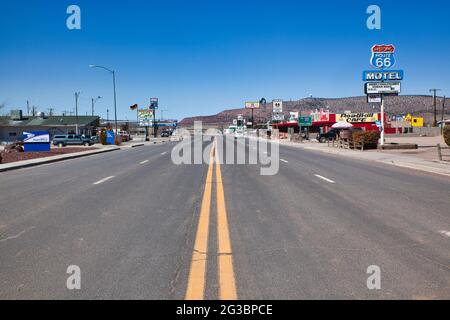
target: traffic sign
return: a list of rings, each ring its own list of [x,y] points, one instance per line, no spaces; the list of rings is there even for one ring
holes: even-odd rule
[[[381,94],[368,94],[367,97],[367,102],[370,103],[380,103],[382,102],[382,98]]]
[[[363,81],[367,81],[365,82],[372,81],[399,81],[403,80],[404,74],[403,70],[384,71],[380,70],[376,70],[374,71],[364,71],[363,74]]]
[[[311,116],[301,116],[298,118],[299,126],[304,127],[311,127],[313,123],[313,117]]]
[[[283,100],[279,99],[275,100],[273,100],[273,113],[282,113],[283,111]]]
[[[401,91],[401,83],[399,82],[370,82],[365,84],[365,93],[368,94],[399,94]]]
[[[376,45],[372,47],[372,55],[370,63],[376,68],[383,69],[389,69],[393,67],[396,63],[395,54],[394,56],[395,50],[395,46],[391,44],[392,45]]]

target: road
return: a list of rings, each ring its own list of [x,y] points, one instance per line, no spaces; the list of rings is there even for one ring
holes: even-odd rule
[[[239,165],[210,163],[175,165],[171,160],[172,142],[88,157],[0,174],[0,299],[300,299],[450,299],[450,181],[443,177],[299,149],[281,146],[278,175],[260,176],[260,165]],[[79,266],[81,271],[81,290],[67,290],[67,268],[72,265]],[[369,266],[379,266],[381,289],[369,290],[367,284]],[[225,152],[218,147],[203,142],[210,160]],[[247,151],[252,149],[246,141]]]

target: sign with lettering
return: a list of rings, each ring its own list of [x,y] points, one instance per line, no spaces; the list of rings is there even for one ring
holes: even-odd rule
[[[345,113],[341,114],[336,114],[336,122],[341,122],[345,121],[351,123],[373,123],[379,120],[379,115],[376,113]]]
[[[370,63],[373,66],[380,69],[388,69],[392,68],[395,64],[396,62],[394,52],[395,54],[395,46],[391,44],[389,45],[376,45],[372,47],[372,55]]]
[[[399,81],[403,80],[404,74],[403,70],[387,71],[383,71],[377,70],[379,71],[364,71],[363,74],[363,81],[367,82],[371,82],[382,81],[382,82],[389,81]]]

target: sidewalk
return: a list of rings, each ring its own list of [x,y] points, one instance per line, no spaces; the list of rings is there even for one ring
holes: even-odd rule
[[[442,175],[450,177],[450,162],[446,161],[430,160],[410,155],[388,152],[377,150],[371,150],[362,152],[353,150],[341,149],[334,147],[328,147],[328,144],[321,144],[317,142],[304,142],[302,143],[279,140],[281,146],[282,145],[320,152],[347,157],[355,159],[377,162],[390,165]]]
[[[99,145],[97,149],[83,152],[72,153],[54,156],[49,157],[33,159],[3,164],[0,164],[0,172],[10,171],[13,170],[35,166],[39,165],[52,163],[67,160],[72,159],[104,153],[120,150],[122,148],[115,146],[101,146]]]
[[[123,149],[129,149],[137,147],[148,146],[168,142],[171,140],[167,138],[153,138],[149,141],[138,141],[134,140],[124,143],[119,146],[112,146],[110,145],[104,146],[98,143],[95,150],[90,150],[83,152],[72,153],[42,158],[39,158],[15,162],[3,164],[0,164],[0,172],[14,170],[29,167],[45,164],[67,160],[72,159],[104,153],[115,151]]]

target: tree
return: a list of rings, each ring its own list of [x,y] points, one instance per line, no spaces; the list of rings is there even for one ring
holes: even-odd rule
[[[5,107],[5,103],[0,103],[0,125],[6,122],[5,119],[4,120],[1,116],[1,112]]]
[[[450,125],[448,124],[446,125],[445,125],[443,134],[445,142],[449,147],[450,145]]]

